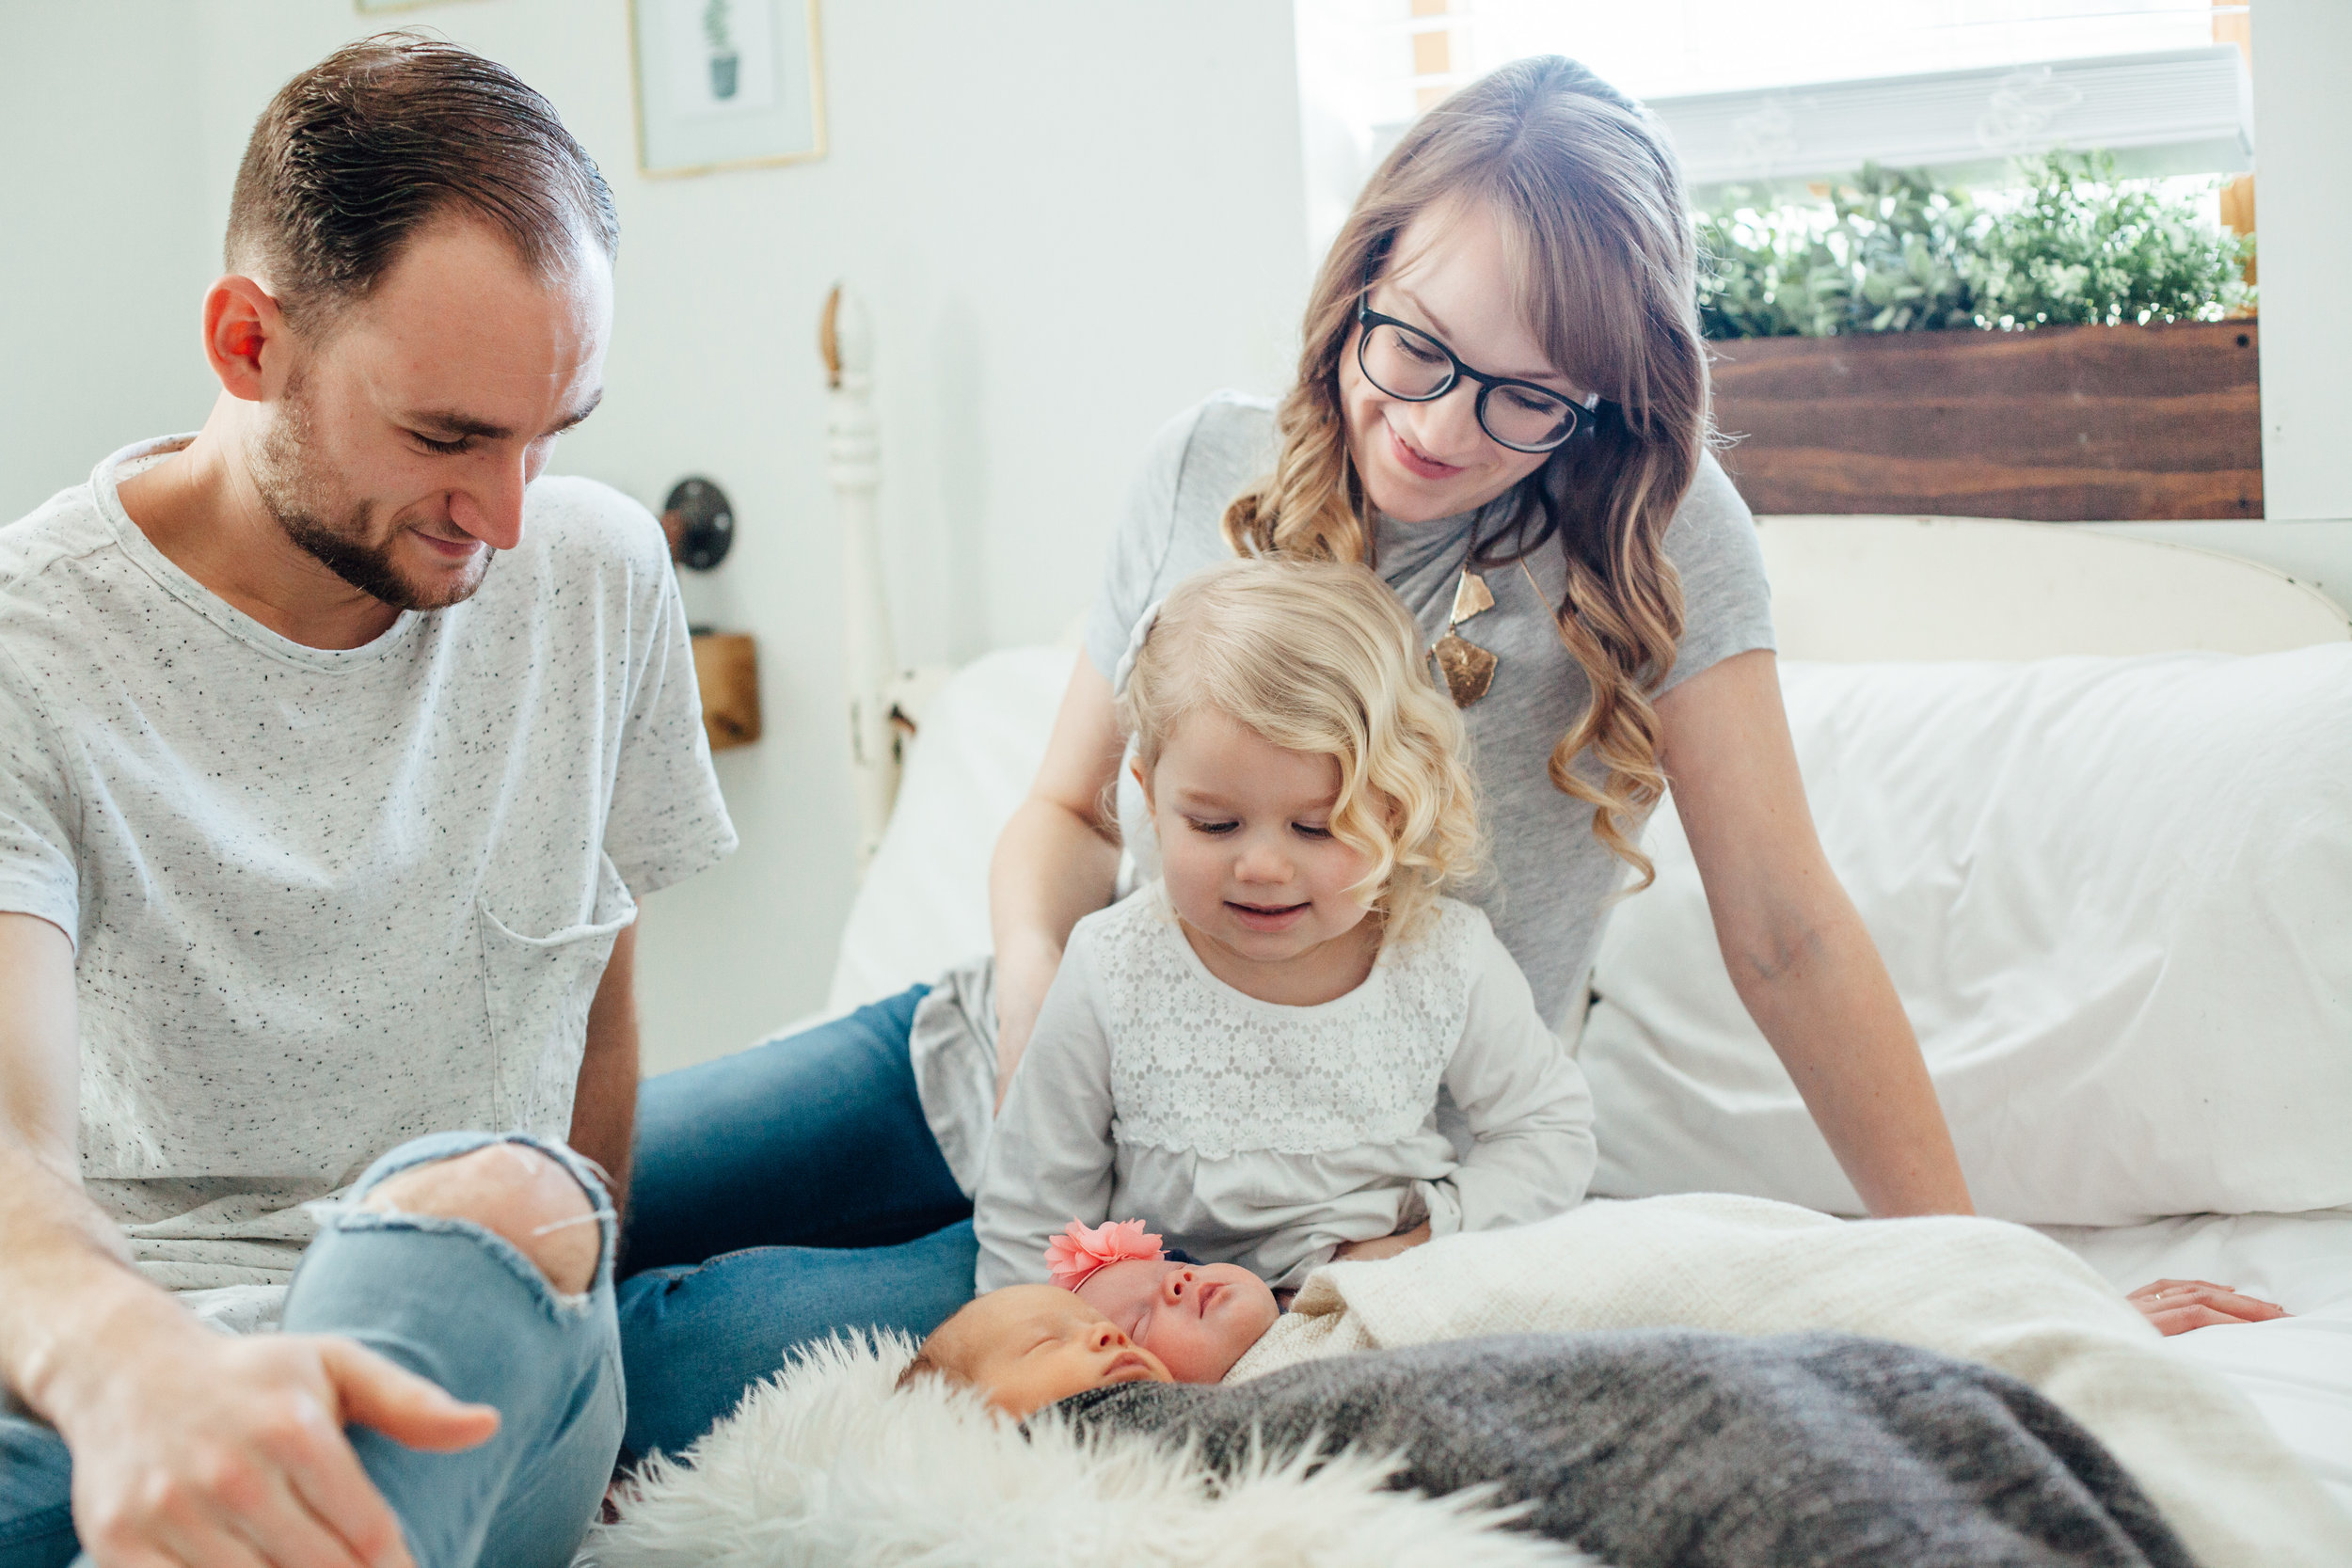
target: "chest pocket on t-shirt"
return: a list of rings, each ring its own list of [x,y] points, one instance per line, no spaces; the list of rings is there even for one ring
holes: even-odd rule
[[[611,859],[600,855],[593,919],[537,937],[516,932],[496,915],[485,897],[476,902],[486,1006],[494,1053],[493,1108],[501,1129],[519,1129],[558,1140],[567,1135],[591,1005],[618,933],[635,918],[636,907]]]

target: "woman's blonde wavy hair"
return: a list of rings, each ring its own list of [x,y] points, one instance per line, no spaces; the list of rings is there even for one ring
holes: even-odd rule
[[[1168,595],[1135,657],[1118,701],[1118,721],[1148,779],[1181,721],[1200,710],[1219,712],[1281,748],[1336,759],[1341,781],[1329,825],[1334,837],[1369,859],[1372,867],[1353,890],[1383,919],[1386,937],[1409,938],[1440,895],[1476,873],[1481,855],[1473,778],[1461,757],[1466,736],[1459,712],[1433,683],[1413,620],[1387,586],[1360,564],[1295,559],[1263,559],[1221,562],[1188,578]]]
[[[1565,559],[1567,597],[1555,615],[1559,636],[1592,686],[1590,707],[1552,750],[1548,772],[1556,788],[1594,806],[1593,832],[1647,883],[1655,874],[1632,835],[1664,789],[1652,693],[1669,673],[1685,620],[1679,580],[1661,546],[1667,526],[1696,473],[1707,438],[1708,382],[1694,307],[1695,250],[1677,163],[1646,113],[1576,62],[1551,55],[1514,62],[1462,88],[1417,120],[1370,180],[1317,277],[1308,307],[1297,382],[1277,411],[1279,449],[1275,471],[1230,504],[1223,534],[1235,552],[1371,562],[1372,546],[1364,488],[1348,450],[1339,371],[1354,339],[1358,303],[1393,261],[1400,234],[1422,213],[1449,202],[1482,201],[1497,215],[1524,319],[1560,373],[1606,399],[1594,439],[1571,440],[1518,485],[1500,527],[1479,544],[1476,565],[1508,565],[1556,539]],[[1576,767],[1588,749],[1598,764],[1598,783]]]

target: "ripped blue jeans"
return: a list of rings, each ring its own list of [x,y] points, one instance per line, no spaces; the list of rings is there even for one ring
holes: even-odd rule
[[[355,1200],[393,1173],[504,1140],[531,1144],[562,1161],[582,1183],[597,1212],[602,1240],[596,1281],[585,1296],[565,1297],[508,1241],[468,1220],[338,1207],[307,1250],[285,1304],[283,1331],[347,1337],[468,1401],[495,1405],[501,1420],[496,1436],[473,1449],[441,1455],[412,1450],[364,1428],[348,1433],[366,1470],[402,1522],[417,1568],[562,1568],[594,1521],[621,1441],[626,1412],[612,1279],[615,1221],[599,1177],[571,1150],[517,1134],[454,1132],[414,1139],[375,1162],[351,1192]],[[80,1560],[69,1507],[71,1459],[56,1431],[33,1419],[0,1413],[0,1568],[56,1568]]]

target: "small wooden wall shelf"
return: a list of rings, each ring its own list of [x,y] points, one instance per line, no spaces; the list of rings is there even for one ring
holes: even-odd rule
[[[1716,426],[1737,439],[1722,461],[1756,514],[1934,514],[2060,521],[2252,518],[2263,516],[2257,322],[2249,319],[2207,324],[2042,328],[2019,332],[1963,330],[1711,341]]]
[[[715,752],[752,744],[759,738],[762,730],[755,639],[746,633],[698,633],[691,638],[693,666],[701,698],[703,719],[710,749]]]

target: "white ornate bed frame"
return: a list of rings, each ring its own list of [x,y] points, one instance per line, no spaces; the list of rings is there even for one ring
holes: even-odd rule
[[[873,338],[870,318],[861,302],[837,285],[826,298],[818,340],[831,388],[827,420],[829,476],[834,487],[842,538],[843,675],[849,720],[851,781],[858,812],[857,866],[861,876],[880,843],[897,796],[903,743],[915,730],[923,702],[951,672],[945,666],[909,667],[898,662],[884,588],[877,507],[881,471],[878,426],[872,404]]]
[[[2032,658],[2068,655],[2122,655],[2186,649],[2254,654],[2352,638],[2352,619],[2328,597],[2268,566],[2214,551],[2107,534],[2074,526],[1954,517],[1837,515],[1759,517],[1758,531],[1774,593],[1774,619],[1784,657],[1829,661]],[[883,588],[883,558],[875,520],[881,453],[872,402],[873,340],[869,317],[856,299],[836,288],[827,301],[820,339],[832,389],[828,419],[830,463],[843,537],[844,670],[862,872],[886,828],[898,788],[901,747],[920,722],[925,702],[951,672],[945,666],[910,668],[897,661]]]

